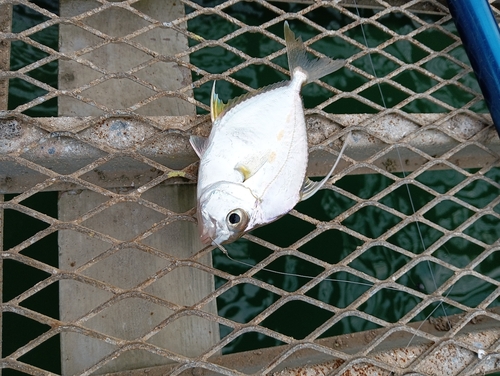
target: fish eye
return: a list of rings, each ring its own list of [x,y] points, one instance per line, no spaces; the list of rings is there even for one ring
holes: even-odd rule
[[[234,225],[237,225],[241,220],[239,214],[235,213],[231,213],[228,218],[229,222]]]
[[[248,216],[246,212],[241,209],[235,209],[228,213],[226,220],[229,227],[238,230],[244,230],[248,222]]]

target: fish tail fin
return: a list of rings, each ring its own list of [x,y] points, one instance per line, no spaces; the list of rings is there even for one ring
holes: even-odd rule
[[[345,64],[345,60],[334,60],[327,58],[320,58],[312,59],[308,58],[306,49],[301,37],[296,38],[294,34],[289,27],[288,22],[285,21],[284,28],[284,32],[287,51],[288,61],[290,73],[293,79],[294,72],[299,68],[306,74],[307,78],[306,82],[303,84],[314,81],[341,68]]]

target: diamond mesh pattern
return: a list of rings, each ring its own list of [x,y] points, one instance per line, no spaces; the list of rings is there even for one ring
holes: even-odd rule
[[[349,1],[282,2],[233,0],[212,4],[181,0],[178,8],[159,15],[147,0],[86,1],[83,8],[61,5],[61,13],[41,3],[2,0],[2,42],[0,53],[0,176],[2,236],[2,369],[30,374],[85,374],[126,371],[149,367],[152,374],[294,374],[313,370],[319,374],[475,374],[499,370],[500,143],[446,6],[438,0],[388,1],[359,1],[358,8]],[[287,19],[313,55],[347,59],[344,69],[304,88],[313,175],[325,174],[346,139],[350,142],[338,172],[317,196],[298,205],[290,214],[228,246],[229,258],[217,249],[203,248],[196,240],[194,189],[198,162],[187,141],[190,134],[209,134],[208,97],[214,79],[223,98],[233,97],[288,77],[282,28]],[[40,22],[20,27],[15,14],[33,13]],[[60,210],[39,204],[57,190]],[[61,47],[46,42],[40,33],[58,33]],[[185,46],[164,50],[154,41],[158,38]],[[30,58],[9,61],[9,53],[24,50]],[[84,365],[76,365],[81,348],[89,349]],[[83,37],[69,44],[64,37],[76,30]],[[116,28],[108,27],[111,19],[128,20]],[[176,70],[175,84],[163,79]],[[42,360],[47,352],[62,360]],[[8,18],[13,6],[15,11],[12,26]],[[49,110],[58,101],[58,115]],[[85,248],[65,253],[83,243]],[[491,0],[496,17],[500,13]]]

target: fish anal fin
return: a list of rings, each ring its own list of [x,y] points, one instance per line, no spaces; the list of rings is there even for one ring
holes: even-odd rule
[[[208,140],[206,137],[191,135],[189,140],[191,145],[200,159],[201,158],[207,148]]]
[[[251,177],[256,174],[269,159],[270,153],[263,153],[265,154],[251,156],[247,158],[243,161],[238,162],[234,168],[237,171],[242,175],[244,181],[248,180]]]
[[[314,195],[318,190],[322,188],[331,177],[343,154],[347,145],[347,138],[346,138],[337,158],[331,169],[325,177],[321,181],[317,182],[311,181],[308,177],[305,178],[300,192],[301,200],[302,201],[307,199]]]
[[[313,181],[306,177],[304,180],[300,193],[301,197],[301,201],[303,201],[311,197],[324,185],[324,181],[317,182]]]

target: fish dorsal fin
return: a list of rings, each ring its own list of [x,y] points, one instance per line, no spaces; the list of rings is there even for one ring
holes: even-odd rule
[[[213,86],[211,98],[211,118],[213,122],[222,115],[239,104],[255,96],[287,85],[290,81],[284,81],[269,85],[259,89],[255,92],[247,93],[229,100],[226,104],[221,100],[215,92],[215,81]]]
[[[345,150],[347,144],[348,138],[346,138],[337,158],[334,164],[328,174],[319,182],[315,182],[306,177],[303,183],[300,193],[301,201],[303,201],[309,198],[315,194],[319,189],[323,187],[328,180],[329,180],[333,173]]]
[[[234,168],[237,171],[241,174],[243,178],[243,182],[247,180],[261,169],[261,168],[269,159],[270,153],[264,153],[257,155],[257,154],[249,156],[242,161],[238,162]]]
[[[211,94],[211,100],[210,104],[211,114],[211,119],[213,123],[225,109],[227,105],[221,100],[220,100],[218,95],[215,91],[216,81],[214,81]]]
[[[207,148],[208,140],[206,137],[191,135],[189,140],[191,145],[200,159],[201,158]]]

